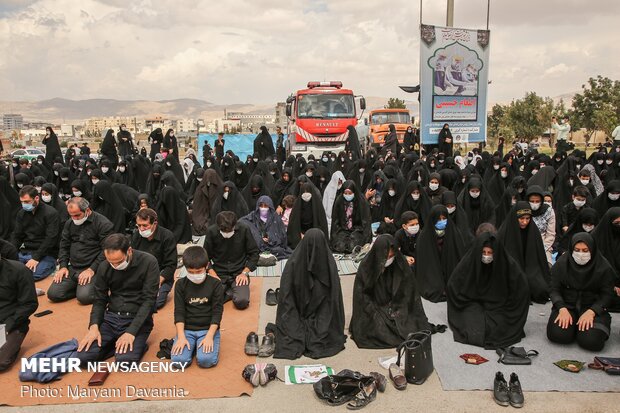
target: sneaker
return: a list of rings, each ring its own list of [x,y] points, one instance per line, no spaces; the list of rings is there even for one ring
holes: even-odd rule
[[[510,404],[512,407],[519,408],[523,407],[524,402],[524,398],[520,382],[518,377],[516,373],[512,373],[510,377],[509,390],[509,394]]]
[[[245,380],[253,385],[253,387],[258,387],[260,382],[260,373],[255,364],[250,364],[246,366],[242,372],[242,376]]]
[[[496,403],[502,406],[508,406],[510,403],[510,399],[508,386],[504,377],[501,372],[497,372],[495,378],[494,383],[493,396]]]
[[[258,339],[258,335],[254,332],[250,332],[247,337],[244,349],[246,355],[254,356],[258,355],[259,349]]]
[[[268,363],[270,364],[261,364],[259,381],[261,386],[266,386],[270,382],[274,380],[277,376],[277,369],[274,364]]]

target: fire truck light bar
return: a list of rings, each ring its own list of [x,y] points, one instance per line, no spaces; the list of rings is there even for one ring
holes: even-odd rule
[[[341,81],[321,82],[315,81],[311,81],[313,82],[308,82],[307,87],[310,89],[318,87],[334,87],[339,89],[342,88],[342,83]]]

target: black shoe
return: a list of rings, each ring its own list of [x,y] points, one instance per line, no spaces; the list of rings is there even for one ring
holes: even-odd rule
[[[377,372],[370,372],[369,375],[375,379],[376,386],[378,391],[382,393],[384,392],[387,386],[387,380],[385,376]]]
[[[266,295],[266,304],[270,306],[274,306],[277,305],[278,301],[277,300],[277,296],[276,292],[272,289],[271,288],[267,290]]]
[[[258,337],[256,333],[254,332],[250,332],[247,337],[244,350],[246,355],[254,356],[258,355],[259,350]]]
[[[258,354],[259,357],[269,357],[273,355],[275,350],[275,338],[273,333],[267,333],[263,338]]]
[[[276,299],[279,303],[279,300],[280,288],[276,288],[275,292],[276,296]]]
[[[523,407],[524,402],[524,398],[520,382],[518,377],[516,373],[512,373],[510,377],[509,390],[509,394],[510,404],[512,407],[519,408]]]
[[[493,396],[496,403],[502,406],[508,406],[510,403],[510,399],[508,386],[504,377],[501,372],[497,372],[495,378],[494,383]]]
[[[261,364],[259,376],[259,382],[261,386],[266,386],[269,382],[274,381],[277,376],[277,369],[274,364],[268,363],[270,364]]]
[[[260,372],[256,364],[250,364],[246,366],[242,372],[242,376],[245,380],[253,385],[253,387],[258,387],[260,382]]]

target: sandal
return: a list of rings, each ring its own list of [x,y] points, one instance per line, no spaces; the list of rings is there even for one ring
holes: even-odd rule
[[[367,386],[362,387],[353,400],[346,404],[347,409],[352,410],[358,410],[363,408],[376,399],[377,389],[376,383],[373,379]]]

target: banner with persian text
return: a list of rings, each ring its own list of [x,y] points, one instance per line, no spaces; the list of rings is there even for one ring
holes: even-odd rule
[[[439,133],[444,124],[448,123],[455,143],[484,142],[486,138],[488,73],[489,61],[489,46],[490,32],[486,30],[473,30],[425,25],[421,25],[420,62],[420,121],[422,144],[436,144]]]

